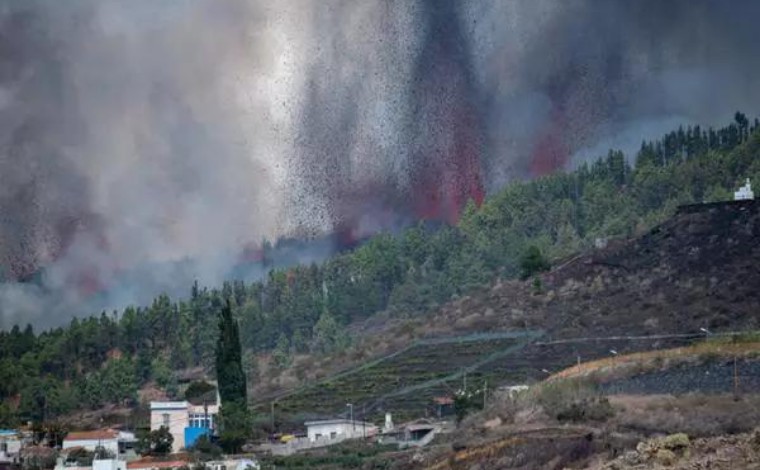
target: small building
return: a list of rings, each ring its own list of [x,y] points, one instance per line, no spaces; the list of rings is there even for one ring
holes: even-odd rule
[[[20,453],[23,446],[23,439],[21,434],[15,430],[0,430],[0,465],[14,465],[20,463]]]
[[[137,441],[135,437],[134,433],[109,429],[102,429],[93,431],[71,432],[64,438],[62,448],[64,450],[76,448],[82,448],[90,452],[94,452],[99,448],[104,449],[115,457],[123,456],[133,451],[135,445]]]
[[[376,435],[379,428],[371,423],[360,421],[345,419],[332,419],[330,420],[310,421],[305,423],[307,430],[307,434],[309,442],[326,441],[338,441],[346,439],[369,437]]]
[[[155,401],[150,403],[151,412],[150,429],[154,431],[164,427],[168,428],[173,438],[172,453],[191,447],[201,435],[211,436],[215,432],[220,407],[218,393],[216,403],[195,405],[187,401]]]
[[[93,459],[91,466],[80,466],[80,463],[69,461],[65,458],[61,457],[54,468],[54,470],[127,470],[127,463],[125,460],[116,458],[102,459]]]
[[[741,200],[754,200],[754,193],[751,187],[751,183],[749,178],[747,178],[744,186],[740,187],[739,190],[734,193],[734,200],[738,201]]]
[[[437,417],[440,418],[454,414],[455,410],[453,397],[447,396],[441,396],[439,397],[434,397],[433,401]]]
[[[437,434],[441,433],[446,423],[445,421],[433,421],[426,419],[420,419],[415,421],[403,424],[389,432],[385,432],[378,437],[378,442],[385,444],[397,444],[401,449],[411,447],[421,447],[427,445],[434,439]]]

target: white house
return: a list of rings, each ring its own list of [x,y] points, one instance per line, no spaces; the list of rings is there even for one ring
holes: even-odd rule
[[[108,429],[94,431],[74,432],[68,433],[66,437],[63,441],[62,449],[83,448],[93,453],[99,447],[111,453],[115,457],[122,455],[134,446],[136,439],[133,433]]]
[[[734,200],[754,200],[754,192],[752,191],[750,179],[747,177],[745,185],[739,188],[739,190],[734,193]]]
[[[217,394],[217,402],[212,404],[195,405],[187,401],[172,401],[150,402],[151,414],[150,427],[151,431],[157,430],[162,427],[167,427],[173,438],[172,453],[193,445],[196,439],[201,435],[215,431],[220,406]]]
[[[14,464],[19,462],[20,453],[22,445],[22,436],[17,432],[13,430],[0,430],[0,464]]]
[[[340,440],[374,436],[378,431],[378,427],[371,423],[346,419],[334,419],[330,420],[325,420],[305,422],[309,441],[314,442],[328,440]]]
[[[63,458],[59,458],[54,470],[127,470],[127,461],[120,459],[93,459],[91,467],[80,467],[75,464],[68,464]]]

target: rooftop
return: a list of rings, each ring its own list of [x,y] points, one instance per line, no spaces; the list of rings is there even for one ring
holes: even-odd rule
[[[102,430],[73,432],[68,433],[64,440],[69,441],[87,440],[110,439],[117,439],[119,436],[119,432],[115,430],[111,429],[106,429]]]
[[[138,461],[127,462],[127,469],[148,469],[157,468],[161,469],[168,468],[179,468],[187,466],[188,462],[182,460],[160,461],[154,461],[136,460]]]
[[[164,409],[168,410],[175,409],[179,410],[182,409],[187,409],[190,403],[186,401],[151,401],[150,406],[151,410],[158,409]]]
[[[127,468],[131,470],[134,469],[146,469],[157,468],[161,469],[168,468],[178,468],[188,466],[188,463],[192,460],[190,455],[185,453],[178,453],[176,454],[172,454],[165,457],[146,457],[127,463]]]
[[[306,426],[328,425],[337,424],[349,424],[353,423],[358,426],[364,425],[367,426],[376,426],[375,424],[367,422],[355,421],[348,419],[325,419],[327,420],[322,420],[308,421],[303,424]]]

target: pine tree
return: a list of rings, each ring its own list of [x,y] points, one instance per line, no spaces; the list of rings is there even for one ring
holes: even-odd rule
[[[272,354],[272,360],[276,368],[280,369],[284,369],[290,366],[292,361],[290,343],[287,337],[284,333],[280,333],[275,349]]]

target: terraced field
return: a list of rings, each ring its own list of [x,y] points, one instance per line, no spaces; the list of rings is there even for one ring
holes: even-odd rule
[[[391,412],[395,419],[402,420],[435,414],[433,398],[439,396],[450,396],[464,384],[465,376],[469,387],[480,388],[486,385],[491,389],[501,385],[528,384],[545,379],[548,375],[574,365],[580,357],[583,362],[612,356],[613,350],[620,354],[681,346],[691,343],[699,337],[670,337],[583,339],[538,342],[543,339],[540,332],[476,334],[475,335],[419,341],[397,352],[313,384],[302,387],[276,400],[275,404],[279,419],[295,422],[321,417],[347,416],[347,403],[353,404],[354,417],[381,422],[384,412]],[[258,404],[261,413],[269,411],[270,402]]]
[[[386,410],[396,413],[408,411],[418,416],[429,403],[432,396],[445,392],[449,395],[454,382],[458,382],[464,374],[473,372],[484,365],[516,352],[541,334],[532,332],[515,333],[482,334],[463,337],[421,340],[398,352],[295,391],[276,401],[278,413],[305,417],[332,416],[345,413],[347,403],[353,403],[356,416],[366,414],[368,418],[380,415]]]

